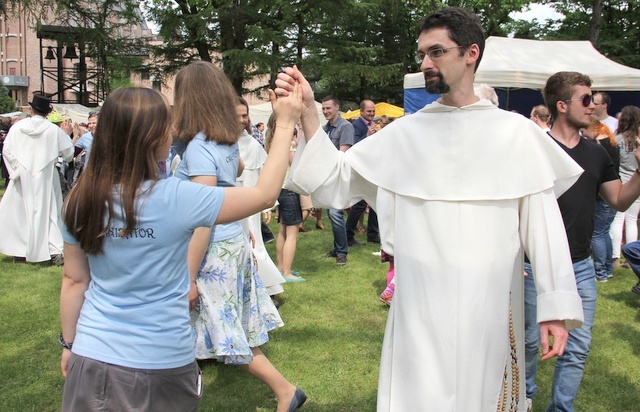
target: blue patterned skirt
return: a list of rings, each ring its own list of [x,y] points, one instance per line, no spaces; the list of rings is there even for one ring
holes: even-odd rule
[[[195,344],[195,354],[197,359],[216,359],[227,364],[249,364],[253,358],[250,348],[260,346],[268,341],[268,332],[284,324],[268,293],[258,275],[250,245],[243,233],[228,240],[210,243],[196,278],[199,296],[199,302],[196,308],[191,311],[191,324],[193,328]]]

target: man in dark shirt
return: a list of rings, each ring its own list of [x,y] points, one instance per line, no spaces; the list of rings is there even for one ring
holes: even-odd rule
[[[552,387],[552,399],[547,411],[573,411],[573,403],[580,385],[590,344],[596,306],[596,293],[595,272],[590,248],[594,225],[594,211],[598,195],[618,211],[625,211],[640,194],[640,173],[636,173],[626,184],[622,185],[611,159],[603,147],[582,137],[578,129],[588,127],[595,107],[590,87],[591,83],[590,77],[574,72],[559,72],[549,78],[543,92],[545,102],[554,121],[548,134],[585,170],[576,183],[560,197],[558,201],[569,243],[578,292],[582,299],[584,322],[581,328],[571,330],[564,354],[557,359]],[[533,280],[535,269],[529,264],[524,264],[528,275],[525,279],[525,327],[527,387],[527,398],[531,400],[537,389],[534,383],[540,337],[536,322],[536,292]],[[640,160],[640,151],[634,155]]]
[[[363,100],[360,104],[360,117],[353,122],[354,134],[354,145],[367,137],[375,133],[379,130],[379,126],[373,121],[376,109],[374,101],[368,100]],[[346,223],[346,231],[349,246],[363,245],[357,241],[355,237],[359,220],[362,215],[368,206],[365,200],[360,201],[351,206]],[[380,237],[376,212],[370,207],[368,217],[366,235],[367,233],[367,242],[380,244]]]

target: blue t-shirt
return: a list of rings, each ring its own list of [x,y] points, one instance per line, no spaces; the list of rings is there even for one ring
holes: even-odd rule
[[[189,278],[187,262],[187,247],[195,228],[214,225],[223,201],[223,189],[184,182],[171,177],[160,181],[149,191],[150,182],[146,182],[136,203],[138,223],[134,231],[124,238],[116,235],[124,227],[117,195],[114,191],[114,208],[116,212],[104,241],[103,254],[88,255],[91,279],[77,325],[73,348],[75,354],[116,365],[144,369],[166,369],[184,366],[194,361],[195,356],[188,304]],[[64,241],[71,244],[78,243],[65,226],[63,233]]]
[[[224,187],[235,187],[239,162],[239,148],[237,143],[232,145],[218,145],[214,140],[206,141],[204,133],[198,133],[189,143],[182,157],[181,162],[173,176],[183,180],[188,180],[192,177],[199,176],[217,176],[217,186]],[[212,229],[211,242],[223,241],[239,235],[243,233],[242,228],[239,222],[230,223],[217,225]]]
[[[88,162],[91,150],[91,148],[93,140],[93,136],[91,132],[87,132],[81,136],[79,140],[75,143],[75,147],[79,148],[84,149],[85,153],[85,162]]]

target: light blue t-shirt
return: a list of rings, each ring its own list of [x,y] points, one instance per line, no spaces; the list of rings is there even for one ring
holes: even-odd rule
[[[87,132],[81,136],[79,140],[75,143],[75,147],[79,148],[84,149],[85,153],[85,162],[88,162],[91,150],[91,148],[93,140],[93,136],[91,132]]]
[[[206,141],[204,133],[198,133],[189,143],[182,157],[181,162],[173,176],[183,180],[188,180],[192,177],[199,176],[216,176],[218,187],[235,187],[239,162],[239,148],[237,143],[232,145],[218,145],[214,140]],[[212,229],[211,242],[223,241],[242,234],[243,230],[239,222],[232,222],[225,224],[217,225]]]
[[[138,199],[136,207],[138,222],[134,231],[124,238],[116,235],[124,227],[117,194],[114,190],[114,209],[116,213],[106,234],[102,254],[88,255],[91,273],[91,279],[79,317],[72,351],[79,355],[116,365],[144,369],[166,369],[184,366],[194,361],[195,356],[188,304],[189,278],[187,262],[187,247],[195,228],[214,225],[223,201],[223,189],[185,182],[171,177],[160,181],[149,191],[150,181],[142,185],[144,192]],[[63,233],[64,241],[71,244],[78,243],[65,226]]]

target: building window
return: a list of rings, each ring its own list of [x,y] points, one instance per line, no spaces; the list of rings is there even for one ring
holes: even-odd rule
[[[9,74],[12,75],[14,75],[15,77],[16,73],[16,68],[10,68],[9,70]]]
[[[150,75],[149,71],[145,71],[147,70],[141,72],[141,79],[144,80],[150,80]]]
[[[152,86],[153,90],[158,91],[156,92],[161,92],[161,81],[157,80],[155,80],[152,82]]]

